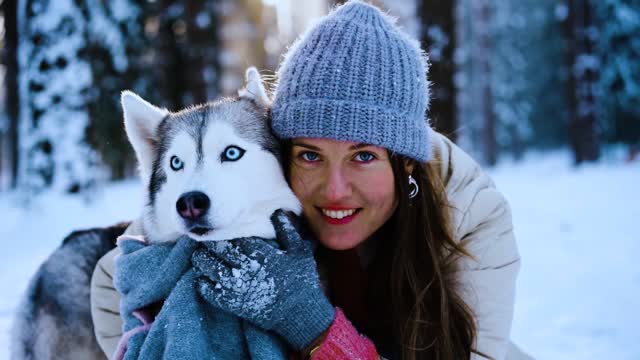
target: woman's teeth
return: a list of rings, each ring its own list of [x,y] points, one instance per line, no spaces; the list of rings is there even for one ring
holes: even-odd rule
[[[334,211],[336,210],[331,210],[321,209],[322,212],[325,216],[336,219],[340,219],[353,215],[356,211],[356,209],[342,210]]]

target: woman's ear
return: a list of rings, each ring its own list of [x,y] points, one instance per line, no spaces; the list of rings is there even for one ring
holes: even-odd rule
[[[413,172],[415,165],[415,161],[411,159],[405,159],[404,161],[405,171],[407,175],[411,175]]]

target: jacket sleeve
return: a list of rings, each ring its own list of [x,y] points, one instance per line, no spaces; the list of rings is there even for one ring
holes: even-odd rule
[[[115,352],[119,341],[122,336],[122,321],[119,308],[120,302],[120,295],[114,287],[113,283],[114,263],[114,259],[121,251],[116,247],[99,260],[94,270],[91,281],[90,299],[91,303],[91,313],[94,326],[94,331],[99,345],[107,357],[110,359]]]
[[[458,233],[462,235],[461,242],[473,257],[461,259],[458,280],[463,289],[462,293],[465,300],[473,312],[477,322],[477,336],[476,349],[496,360],[506,359],[509,346],[510,332],[514,308],[516,279],[520,268],[520,260],[514,236],[510,209],[505,199],[488,179],[487,186],[478,190],[462,218]],[[484,357],[473,355],[471,359],[483,359]]]

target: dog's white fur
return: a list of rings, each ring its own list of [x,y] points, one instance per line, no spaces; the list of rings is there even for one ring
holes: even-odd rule
[[[200,166],[196,166],[196,142],[185,130],[176,135],[159,163],[167,177],[166,182],[156,194],[155,205],[145,204],[143,223],[145,234],[151,242],[172,241],[183,235],[187,235],[196,240],[225,240],[241,237],[256,236],[274,239],[275,233],[269,217],[274,211],[281,208],[300,214],[302,207],[286,182],[277,158],[258,144],[241,137],[232,122],[224,120],[247,115],[239,112],[239,105],[230,104],[224,107],[219,119],[210,122],[203,137],[202,145],[204,160]],[[132,92],[126,90],[122,95],[126,133],[136,153],[144,186],[148,190],[154,165],[154,160],[158,155],[158,145],[161,135],[157,129],[170,112],[151,104]],[[181,195],[191,191],[200,191],[208,195],[211,201],[211,207],[206,219],[213,225],[214,230],[202,236],[189,232],[176,210],[176,202]],[[247,87],[239,92],[240,97],[266,108],[270,101],[259,74],[255,68],[249,68],[246,73]],[[220,155],[228,145],[235,145],[247,150],[242,158],[234,162],[220,162]],[[178,156],[184,163],[184,168],[179,172],[172,171],[169,164],[171,156]]]

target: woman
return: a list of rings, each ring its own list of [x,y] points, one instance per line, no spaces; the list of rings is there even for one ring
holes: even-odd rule
[[[354,0],[332,12],[307,31],[289,51],[278,72],[278,82],[272,112],[274,133],[285,142],[285,169],[292,188],[303,204],[305,221],[318,243],[315,253],[293,250],[302,240],[293,229],[284,230],[280,221],[279,234],[292,248],[284,253],[261,242],[234,243],[238,251],[220,254],[211,277],[203,282],[204,293],[213,304],[281,335],[301,356],[320,359],[351,358],[458,359],[481,356],[496,359],[506,358],[514,298],[515,282],[520,262],[513,235],[509,206],[487,177],[471,159],[447,139],[430,129],[424,119],[428,100],[427,67],[416,40],[411,39],[375,7]],[[257,252],[266,252],[273,261],[264,267],[275,280],[275,297],[260,311],[243,303],[233,285],[214,276],[217,271],[229,271],[228,264],[243,267],[238,255],[249,257]],[[108,344],[105,321],[93,312],[100,345]],[[92,288],[92,303],[108,297],[94,295],[105,276],[96,270]],[[110,268],[112,259],[105,258],[100,267]],[[318,291],[322,280],[325,291]]]

